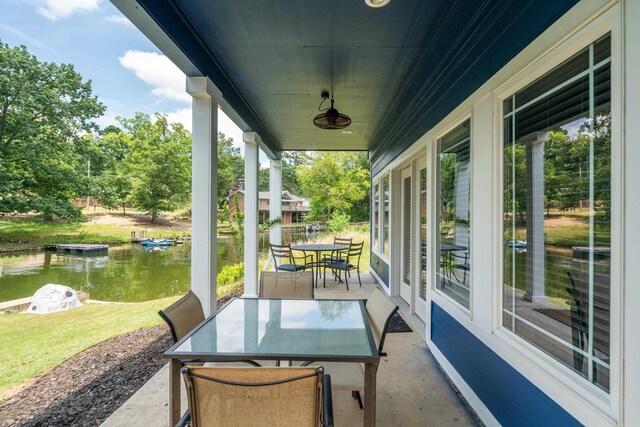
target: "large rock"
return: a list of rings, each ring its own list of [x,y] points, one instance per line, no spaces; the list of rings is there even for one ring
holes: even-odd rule
[[[44,314],[68,310],[78,307],[81,305],[77,292],[70,287],[53,284],[47,284],[36,291],[32,299],[32,301],[26,312],[37,314]]]

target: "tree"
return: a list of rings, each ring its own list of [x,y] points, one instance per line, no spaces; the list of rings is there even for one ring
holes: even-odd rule
[[[282,153],[282,188],[296,195],[300,195],[302,192],[302,188],[298,173],[298,169],[308,164],[311,159],[308,153],[299,151],[286,151]]]
[[[91,150],[83,136],[94,131],[97,127],[91,120],[103,114],[105,108],[92,94],[91,81],[84,82],[72,65],[40,62],[22,46],[13,48],[0,42],[0,214],[12,213],[39,212],[47,219],[56,216],[69,219],[81,219],[80,210],[72,205],[72,201],[81,195],[87,194],[86,164]]]
[[[258,190],[261,191],[269,191],[270,187],[270,172],[269,168],[260,168],[258,174]]]
[[[222,209],[227,200],[229,194],[229,190],[232,185],[237,184],[244,179],[244,161],[240,153],[240,149],[233,145],[233,138],[227,138],[223,132],[218,132],[218,145],[217,149],[218,153],[217,184],[218,184],[217,191],[218,207]]]
[[[190,197],[191,169],[191,137],[188,131],[180,124],[168,124],[166,116],[157,113],[153,122],[147,114],[137,113],[134,118],[121,120],[124,130],[131,139],[131,148],[127,161],[132,180],[131,199],[136,206],[152,216],[152,223],[157,223],[159,213],[175,209],[187,203]]]
[[[310,162],[297,168],[303,194],[311,199],[309,219],[327,222],[333,212],[338,212],[348,214],[356,203],[363,201],[368,204],[370,185],[369,167],[363,167],[362,157],[366,158],[366,153],[340,152],[320,152],[310,157]]]
[[[98,132],[98,138],[96,144],[105,164],[103,168],[92,167],[92,177],[90,178],[91,196],[101,204],[112,209],[122,207],[123,214],[126,214],[126,204],[129,200],[132,188],[132,151],[134,147],[132,135],[115,126],[110,125]],[[124,119],[119,119],[122,123]]]

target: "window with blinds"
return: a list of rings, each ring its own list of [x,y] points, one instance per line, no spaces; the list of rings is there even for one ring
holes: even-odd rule
[[[403,241],[402,239],[403,247],[403,258],[402,262],[403,280],[407,285],[411,285],[411,236],[412,232],[411,225],[411,218],[412,214],[411,207],[411,176],[404,178],[403,183]]]
[[[503,101],[504,125],[504,187],[503,326],[531,343],[604,390],[609,390],[610,314],[611,151],[610,36],[605,36]]]
[[[373,237],[372,239],[374,248],[379,249],[379,236],[380,204],[379,206],[380,199],[379,188],[379,184],[377,181],[374,185],[373,198],[373,203],[372,207],[373,211],[372,218],[373,216],[372,225],[373,223],[372,231]]]
[[[389,199],[390,195],[389,188],[389,176],[387,173],[382,179],[382,198],[383,212],[382,235],[382,240],[383,250],[384,254],[389,255],[389,226],[390,208]]]
[[[471,121],[467,120],[438,140],[437,172],[438,180],[438,203],[437,218],[439,231],[436,244],[439,266],[436,276],[436,288],[465,308],[470,308],[470,181],[471,168],[470,157],[471,143],[470,139]]]
[[[420,281],[421,279],[419,295],[421,299],[426,301],[427,283],[427,240],[426,242],[427,234],[427,169],[423,167],[420,171],[420,230],[420,260],[421,268]]]

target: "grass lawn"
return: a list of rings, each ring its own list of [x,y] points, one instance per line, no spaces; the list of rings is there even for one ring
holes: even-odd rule
[[[5,313],[0,315],[0,328],[3,332],[0,336],[0,395],[12,387],[46,372],[70,357],[98,343],[113,337],[145,327],[163,322],[156,312],[174,302],[179,297],[170,297],[141,303],[121,304],[86,304],[79,308],[68,311],[43,315],[36,315],[20,313]]]
[[[65,223],[59,222],[43,223],[21,219],[5,219],[0,221],[0,248],[42,245],[57,243],[112,243],[130,241],[132,231],[138,230],[144,227],[125,224],[106,224],[90,222],[78,223]],[[186,235],[190,232],[174,228],[163,228],[155,227],[146,233],[148,237],[167,237],[178,236],[181,232]]]
[[[570,226],[549,228],[545,229],[546,239],[546,244],[551,245],[567,247],[576,246],[588,246],[589,238],[589,227],[586,223],[585,225],[576,225]],[[610,232],[608,227],[596,226],[594,234],[594,242],[595,246],[610,246]],[[516,228],[516,240],[526,240],[526,228]]]
[[[177,300],[179,295],[140,303],[114,304],[86,304],[73,310],[45,315],[34,315],[22,313],[0,313],[0,352],[0,396],[11,388],[48,371],[72,356],[96,344],[116,336],[142,328],[152,326],[164,322],[156,313]],[[219,299],[237,291],[241,283],[236,282],[218,286],[217,293]]]

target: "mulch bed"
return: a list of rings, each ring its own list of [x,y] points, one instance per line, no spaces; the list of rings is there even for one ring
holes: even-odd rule
[[[98,344],[72,357],[45,374],[21,386],[0,401],[0,427],[17,426],[98,426],[130,397],[163,366],[168,362],[161,354],[173,344],[168,327],[164,324],[142,329],[116,337]],[[220,299],[218,305],[224,304],[234,294]]]
[[[107,340],[76,355],[62,363],[46,374],[25,385],[16,393],[0,402],[0,426],[98,426],[116,409],[120,406],[166,363],[161,354],[172,344],[168,327],[162,324],[152,327],[142,329]]]

